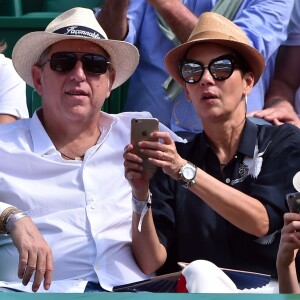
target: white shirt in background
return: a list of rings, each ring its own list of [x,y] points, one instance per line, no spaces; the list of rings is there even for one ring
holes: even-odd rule
[[[8,114],[14,116],[18,118],[27,118],[29,117],[26,98],[26,84],[17,73],[14,68],[11,59],[7,58],[2,54],[0,54],[0,114]]]

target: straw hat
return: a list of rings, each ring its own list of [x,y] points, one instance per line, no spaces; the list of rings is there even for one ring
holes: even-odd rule
[[[15,69],[27,84],[33,87],[33,82],[31,74],[31,68],[38,60],[43,51],[49,46],[59,41],[73,39],[78,39],[90,41],[100,46],[107,51],[110,56],[111,63],[116,72],[116,77],[112,88],[116,88],[128,79],[135,69],[139,61],[139,53],[136,47],[129,43],[123,41],[109,40],[106,34],[96,19],[92,10],[79,7],[75,7],[61,14],[52,21],[44,31],[38,31],[29,33],[20,38],[13,49],[12,58]]]
[[[254,74],[254,84],[258,81],[264,69],[264,58],[255,48],[251,46],[249,41],[246,35],[241,28],[228,19],[219,14],[211,12],[201,13],[198,21],[187,42],[180,45],[167,53],[165,60],[166,67],[170,75],[180,84],[184,86],[184,82],[180,76],[178,68],[178,61],[183,58],[186,52],[192,45],[207,42],[215,43],[229,47],[241,55],[248,64]]]

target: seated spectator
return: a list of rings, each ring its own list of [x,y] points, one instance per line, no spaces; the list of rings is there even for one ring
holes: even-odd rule
[[[289,124],[281,126],[257,125],[246,119],[247,98],[253,87],[258,81],[264,69],[264,60],[261,54],[251,46],[245,33],[234,23],[215,13],[210,12],[202,14],[188,41],[170,51],[165,58],[165,64],[169,73],[184,89],[204,125],[204,132],[196,134],[193,140],[185,144],[175,143],[167,132],[153,132],[153,139],[159,138],[161,142],[144,141],[139,143],[140,149],[158,169],[152,179],[149,173],[142,171],[140,157],[132,153],[133,146],[129,144],[125,150],[124,157],[125,175],[132,187],[133,199],[133,252],[140,267],[147,275],[158,270],[162,273],[176,271],[178,262],[190,263],[205,260],[219,267],[268,274],[272,276],[270,283],[263,287],[248,291],[258,293],[271,293],[278,292],[278,285],[276,269],[276,259],[279,242],[279,232],[283,225],[283,214],[288,211],[285,199],[286,194],[295,191],[292,181],[294,175],[300,170],[300,132],[298,128]],[[189,292],[233,292],[234,284],[224,286],[216,277],[204,291],[200,281]],[[211,274],[208,267],[205,274]]]
[[[281,236],[279,248],[276,262],[277,266],[279,285],[279,289],[280,293],[300,293],[299,283],[297,279],[296,262],[296,258],[298,251],[300,247],[300,215],[296,213],[286,213],[284,216],[284,226],[281,231]]]
[[[255,111],[249,115],[262,118],[276,125],[280,125],[284,123],[290,123],[300,127],[300,121],[299,117],[300,111],[300,50],[300,24],[299,20],[300,16],[300,1],[295,1],[294,7],[289,26],[289,33],[288,38],[280,48],[277,59],[275,71],[273,78],[270,84],[269,89],[266,95],[265,104],[265,109],[260,111]]]
[[[138,50],[131,44],[120,41],[109,40],[97,21],[92,10],[83,8],[74,8],[63,13],[54,19],[45,30],[26,34],[15,45],[12,55],[13,63],[18,73],[25,82],[36,89],[42,98],[42,107],[35,112],[33,117],[0,126],[0,200],[0,229],[4,234],[0,236],[0,288],[1,292],[24,291],[74,292],[104,291],[111,290],[113,286],[150,278],[137,267],[131,248],[131,188],[124,176],[122,153],[130,138],[130,123],[133,116],[149,116],[148,113],[127,113],[110,115],[101,111],[101,107],[111,91],[127,80],[137,66],[139,57]]]
[[[6,43],[1,41],[0,46],[0,80],[1,84],[0,95],[0,123],[5,123],[12,122],[18,119],[24,118],[28,118],[28,111],[26,97],[26,84],[19,76],[16,72],[12,64],[11,59],[7,58],[2,53],[6,47]]]

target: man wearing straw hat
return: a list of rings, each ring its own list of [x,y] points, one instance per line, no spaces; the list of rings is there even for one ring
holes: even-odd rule
[[[42,108],[36,111],[33,117],[2,126],[0,130],[0,154],[2,162],[0,168],[0,229],[3,233],[0,237],[0,286],[2,291],[20,290],[24,291],[75,292],[111,290],[113,286],[149,278],[137,266],[131,250],[131,218],[132,212],[131,189],[124,175],[122,154],[124,147],[130,140],[129,127],[132,116],[150,117],[149,113],[110,115],[100,111],[105,99],[109,97],[111,90],[117,87],[127,80],[138,64],[139,56],[137,49],[131,44],[120,41],[108,40],[105,33],[96,20],[92,10],[81,8],[74,8],[63,13],[51,22],[44,31],[26,34],[16,44],[13,50],[12,57],[15,68],[21,77],[42,96]]]

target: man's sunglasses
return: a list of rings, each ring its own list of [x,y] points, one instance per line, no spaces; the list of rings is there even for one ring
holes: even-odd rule
[[[97,54],[90,53],[74,52],[57,52],[51,55],[51,56],[42,66],[46,64],[49,60],[50,64],[50,68],[54,71],[59,72],[68,72],[72,70],[75,66],[78,60],[81,60],[83,68],[86,72],[97,75],[106,73],[106,72],[110,67],[110,63],[107,58],[101,55]],[[82,54],[79,56],[76,54]]]
[[[212,77],[216,80],[221,81],[228,79],[232,74],[235,68],[239,67],[236,56],[235,54],[227,54],[216,58],[211,61],[208,65],[204,65],[198,61],[192,60],[186,58],[179,61],[178,65],[181,78],[186,82],[192,84],[196,83],[200,81],[206,68],[207,68]]]

